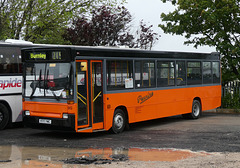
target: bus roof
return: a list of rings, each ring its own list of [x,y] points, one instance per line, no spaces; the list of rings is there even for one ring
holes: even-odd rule
[[[112,48],[97,48],[99,47],[92,48],[94,47],[88,48],[82,48],[76,47],[75,49],[77,52],[77,56],[89,56],[112,57],[127,57],[146,58],[173,58],[178,59],[176,58],[185,59],[219,59],[220,57],[219,53],[215,52],[210,53],[206,53],[186,52],[166,51],[141,50],[143,49],[132,49]]]
[[[22,50],[30,50],[34,51],[41,50],[54,50],[65,49],[72,50],[72,53],[76,54],[73,56],[85,56],[102,57],[106,57],[137,58],[164,58],[183,59],[202,59],[219,60],[220,58],[220,54],[216,52],[208,53],[187,52],[167,51],[159,51],[147,50],[137,49],[127,48],[107,47],[86,46],[61,45],[34,45],[24,49]]]
[[[20,40],[12,39],[8,39],[4,41],[7,43],[18,44],[29,44],[27,45],[32,44],[34,44],[32,42],[28,41]]]

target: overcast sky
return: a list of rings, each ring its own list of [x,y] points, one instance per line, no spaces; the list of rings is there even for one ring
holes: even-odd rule
[[[126,8],[131,12],[131,14],[134,18],[134,23],[136,30],[139,25],[141,19],[142,21],[142,18],[146,24],[147,22],[147,25],[154,25],[153,30],[161,36],[158,41],[153,48],[153,50],[173,51],[202,52],[214,52],[215,50],[216,49],[205,46],[207,47],[200,47],[196,50],[192,45],[186,46],[188,45],[183,45],[185,38],[181,36],[180,36],[165,34],[163,32],[158,26],[159,23],[161,23],[160,14],[164,12],[165,13],[169,13],[169,12],[174,10],[174,6],[170,3],[164,3],[163,4],[161,0],[127,0]]]

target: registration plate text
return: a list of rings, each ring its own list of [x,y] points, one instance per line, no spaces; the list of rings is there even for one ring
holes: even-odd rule
[[[49,119],[39,119],[39,123],[44,124],[51,124],[53,122]]]

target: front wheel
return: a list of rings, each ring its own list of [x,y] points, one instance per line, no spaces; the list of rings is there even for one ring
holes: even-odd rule
[[[114,113],[113,121],[112,126],[112,132],[116,134],[123,132],[124,129],[126,125],[126,119],[125,114],[121,109],[117,109]]]
[[[7,125],[9,121],[9,114],[8,109],[5,105],[1,104],[0,105],[0,130],[4,129]]]
[[[190,119],[198,119],[200,116],[202,111],[201,107],[201,103],[197,100],[193,100],[192,108],[192,112],[187,114],[185,114],[181,115],[185,118]]]

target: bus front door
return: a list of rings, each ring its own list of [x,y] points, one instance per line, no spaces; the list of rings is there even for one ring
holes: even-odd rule
[[[77,126],[77,130],[80,131],[85,128],[90,128],[93,130],[103,129],[103,99],[102,74],[102,61],[97,61],[79,60],[81,61],[77,61],[76,66],[77,72],[77,91],[78,107],[78,111],[76,117]]]

